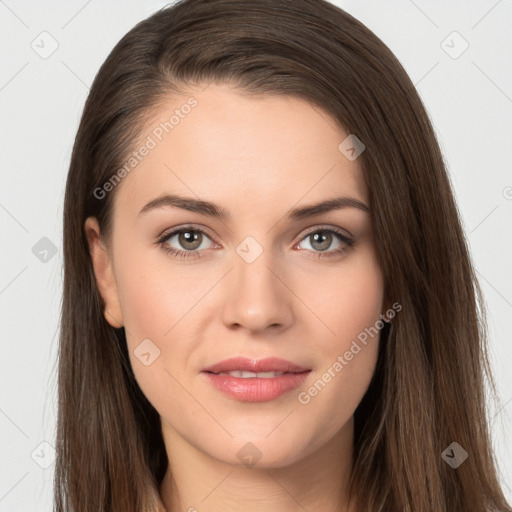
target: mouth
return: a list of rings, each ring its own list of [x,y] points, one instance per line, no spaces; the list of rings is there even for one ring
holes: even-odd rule
[[[213,372],[206,372],[216,375],[228,375],[234,377],[246,379],[251,378],[273,378],[278,377],[282,375],[288,374],[303,373],[301,372],[282,372],[276,371],[256,372],[237,370],[231,371],[225,371],[217,373]]]
[[[275,358],[269,358],[257,360],[241,357],[226,360],[204,369],[201,373],[206,375],[210,383],[217,389],[231,398],[241,401],[250,402],[261,402],[273,400],[299,387],[305,380],[312,370],[286,360]]]

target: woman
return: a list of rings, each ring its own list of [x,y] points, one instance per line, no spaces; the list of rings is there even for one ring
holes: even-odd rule
[[[183,0],[140,23],[119,42],[100,69],[87,100],[75,143],[66,188],[64,219],[65,274],[61,332],[55,501],[57,511],[223,510],[428,511],[510,511],[498,482],[485,416],[484,379],[489,376],[481,298],[441,153],[428,117],[410,79],[387,47],[356,19],[323,0]]]

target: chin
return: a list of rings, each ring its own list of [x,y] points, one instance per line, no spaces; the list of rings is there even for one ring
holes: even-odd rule
[[[209,449],[206,447],[205,451],[218,460],[222,462],[236,467],[261,469],[286,467],[293,464],[306,455],[301,448],[302,444],[295,441],[288,436],[286,439],[282,436],[277,436],[272,440],[268,438],[268,431],[258,436],[243,436],[237,437],[228,443],[217,443]]]

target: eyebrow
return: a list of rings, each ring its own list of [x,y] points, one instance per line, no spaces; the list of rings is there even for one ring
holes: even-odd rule
[[[138,214],[139,216],[152,210],[163,207],[174,207],[220,219],[226,220],[231,217],[229,211],[214,203],[202,200],[170,194],[166,194],[152,200],[143,207]],[[293,209],[284,216],[288,220],[298,220],[335,210],[346,208],[355,208],[365,212],[370,212],[369,208],[364,202],[352,197],[344,196],[330,199],[317,203]]]

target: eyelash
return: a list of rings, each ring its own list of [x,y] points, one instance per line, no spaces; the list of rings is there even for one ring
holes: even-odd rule
[[[164,234],[158,239],[158,243],[167,254],[173,256],[183,259],[196,259],[203,256],[198,255],[200,251],[182,251],[169,246],[165,243],[175,235],[180,233],[189,231],[196,232],[211,238],[204,230],[190,226],[184,226]],[[330,251],[315,251],[316,255],[315,257],[322,258],[338,256],[344,253],[354,245],[354,241],[345,235],[339,230],[332,228],[326,228],[318,227],[306,233],[299,242],[299,243],[312,234],[320,232],[328,232],[333,233],[338,236],[339,240],[345,244],[345,246],[340,246],[338,249]]]

